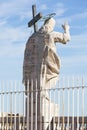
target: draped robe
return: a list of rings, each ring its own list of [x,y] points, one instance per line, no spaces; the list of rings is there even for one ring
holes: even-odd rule
[[[58,55],[57,55],[55,43],[58,42],[65,44],[70,40],[70,36],[68,28],[64,33],[56,32],[52,31],[52,30],[54,26],[54,22],[51,18],[47,24],[48,25],[44,25],[39,31],[32,34],[29,38],[26,44],[25,52],[24,55],[23,72],[23,81],[26,85],[29,79],[30,80],[37,79],[38,76],[39,78],[39,80],[43,82],[41,83],[44,83],[44,87],[47,88],[49,88],[49,84],[51,80],[51,84],[54,83],[52,84],[56,83],[57,80],[59,75],[60,69],[60,59]]]

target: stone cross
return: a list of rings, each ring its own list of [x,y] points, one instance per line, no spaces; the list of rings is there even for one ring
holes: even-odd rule
[[[28,23],[28,27],[31,27],[33,24],[34,28],[34,32],[37,32],[38,30],[37,23],[36,22],[40,19],[42,18],[42,13],[38,13],[36,16],[36,5],[32,5],[32,7],[33,19],[29,22]]]

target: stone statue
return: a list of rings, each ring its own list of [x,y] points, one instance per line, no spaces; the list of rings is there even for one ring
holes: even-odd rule
[[[59,42],[65,44],[70,40],[69,25],[67,24],[62,25],[63,29],[64,29],[64,33],[56,32],[53,31],[55,24],[55,20],[52,18],[48,18],[50,19],[45,20],[44,24],[37,32],[32,34],[28,40],[26,45],[24,57],[23,72],[23,81],[25,84],[26,87],[27,85],[27,81],[38,77],[39,75],[41,78],[41,79],[45,86],[45,88],[48,88],[50,86],[48,85],[50,81],[54,84],[58,78],[60,70],[60,61],[59,56],[57,56],[56,50],[56,46],[55,46],[57,42]]]
[[[56,32],[53,31],[55,24],[55,20],[52,18],[48,18],[50,19],[45,20],[44,25],[36,32],[31,35],[28,40],[26,44],[25,52],[24,54],[23,73],[23,80],[25,87],[27,98],[26,99],[27,104],[26,104],[27,111],[29,110],[30,111],[26,113],[27,117],[29,117],[30,123],[29,125],[32,126],[32,118],[33,120],[33,129],[35,129],[36,128],[35,124],[35,120],[36,120],[35,116],[37,116],[37,125],[37,129],[41,129],[42,116],[43,118],[44,116],[44,122],[48,122],[52,120],[52,117],[54,117],[54,108],[55,110],[55,116],[58,115],[58,105],[52,102],[49,96],[48,92],[44,91],[40,91],[39,90],[43,89],[44,90],[44,88],[47,89],[54,87],[59,75],[60,71],[60,61],[59,56],[57,56],[55,43],[56,44],[58,42],[65,44],[70,40],[69,27],[69,25],[67,24],[62,25],[63,29],[64,29],[64,33]],[[49,103],[52,111],[50,113],[50,119],[48,119],[49,109]],[[46,123],[44,123],[44,130],[47,130],[48,124]],[[34,90],[36,90],[38,89],[38,94],[37,91],[36,91],[36,94]],[[28,109],[27,105],[28,103],[29,105],[29,109]],[[27,91],[27,87],[30,90],[28,91]],[[33,94],[32,96],[32,92],[33,90]],[[30,93],[27,94],[27,92],[28,92]],[[30,130],[32,130],[31,128]]]

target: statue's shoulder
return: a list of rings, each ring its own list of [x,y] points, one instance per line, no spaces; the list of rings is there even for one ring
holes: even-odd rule
[[[36,45],[36,40],[39,36],[40,35],[36,32],[37,33],[33,33],[28,39],[26,43],[26,48],[30,48],[31,46]]]
[[[43,34],[41,33],[39,31],[34,33],[29,37],[28,41],[29,40],[36,38],[37,37],[41,37],[39,36]]]
[[[29,37],[26,44],[33,42],[34,42],[34,40],[36,36],[36,34],[34,33],[30,36]]]

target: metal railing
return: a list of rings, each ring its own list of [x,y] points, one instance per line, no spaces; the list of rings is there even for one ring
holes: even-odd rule
[[[37,130],[38,128],[38,124],[41,124],[41,130],[87,130],[87,88],[86,80],[85,76],[84,78],[77,78],[67,79],[59,80],[55,88],[44,89],[36,90],[38,89],[32,90],[30,91],[28,87],[27,91],[27,96],[26,94],[25,87],[18,81],[0,82],[0,130]],[[41,120],[38,120],[38,110],[40,106],[41,116]],[[38,97],[41,98],[41,99],[38,105]],[[38,96],[38,94],[42,94],[40,95]]]

